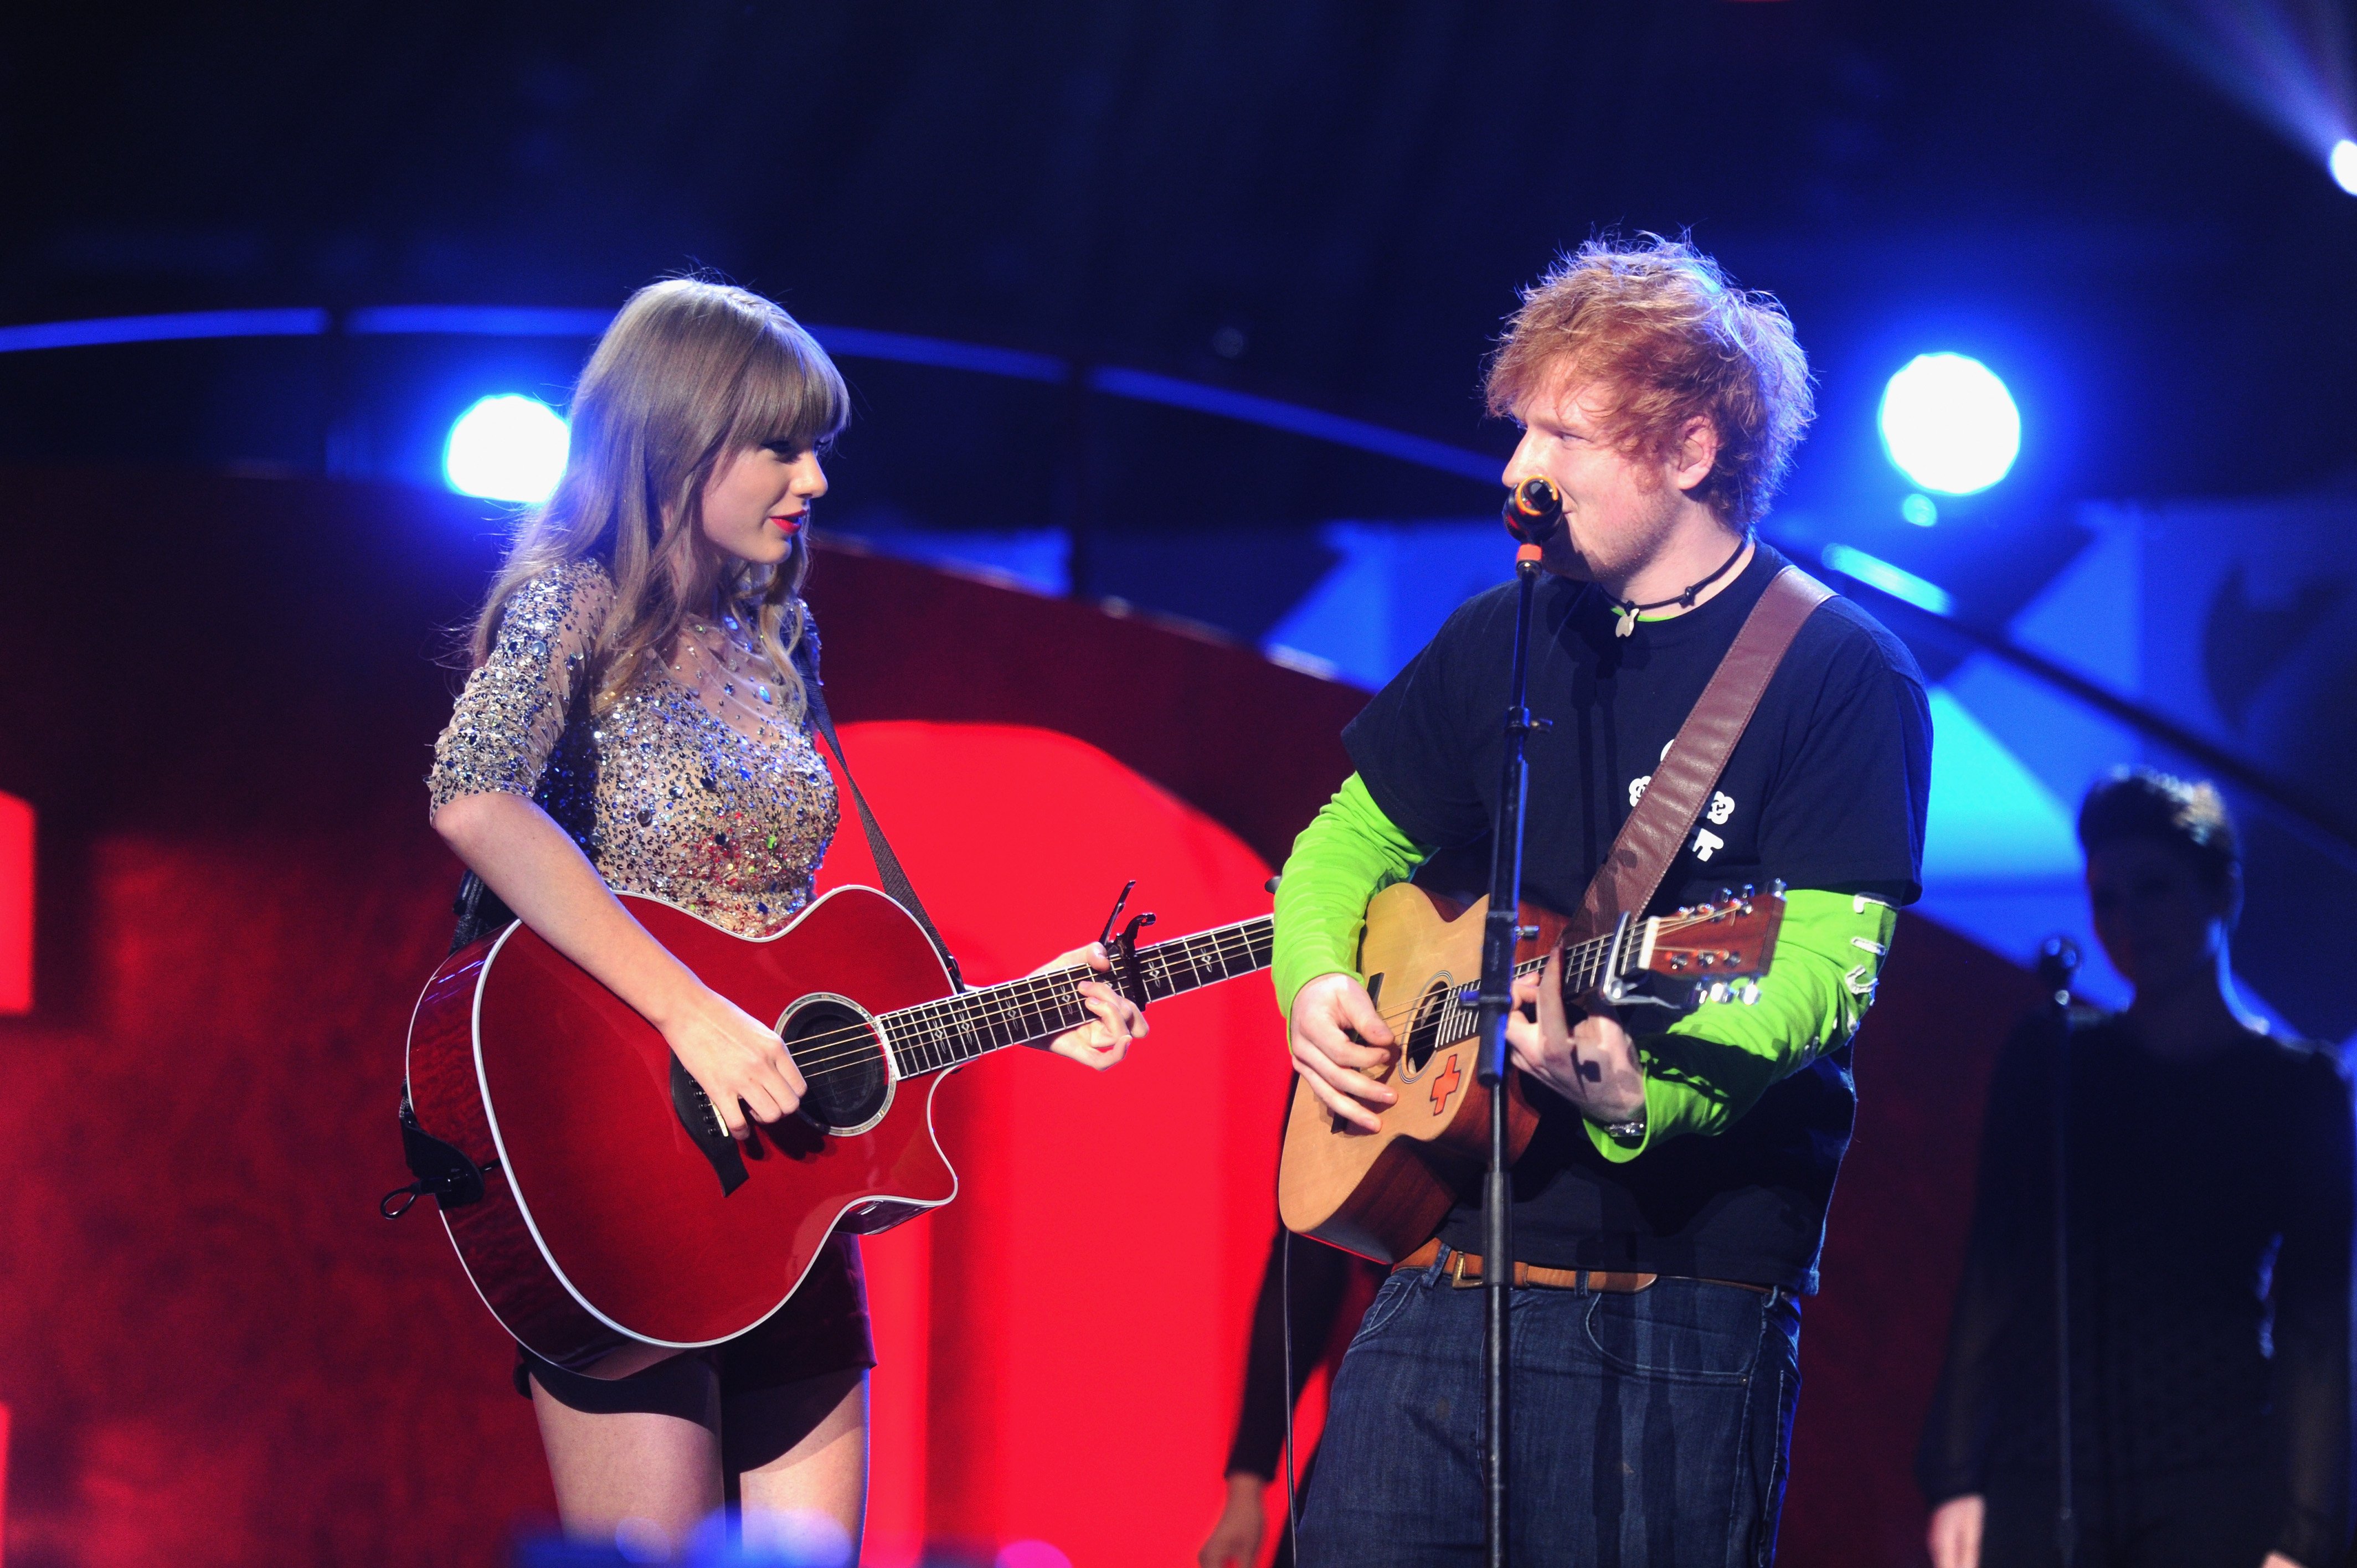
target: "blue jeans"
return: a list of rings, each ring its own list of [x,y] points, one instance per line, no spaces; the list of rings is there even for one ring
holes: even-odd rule
[[[1666,1278],[1637,1294],[1517,1289],[1511,1305],[1511,1555],[1515,1567],[1760,1568],[1771,1561],[1798,1378],[1799,1307],[1788,1295]],[[1327,1423],[1300,1526],[1301,1568],[1392,1568],[1483,1561],[1483,1291],[1451,1285],[1446,1250],[1426,1270],[1392,1274],[1376,1295],[1334,1379]]]

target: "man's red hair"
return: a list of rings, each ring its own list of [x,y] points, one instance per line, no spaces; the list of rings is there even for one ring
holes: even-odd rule
[[[1814,409],[1808,366],[1786,313],[1771,295],[1734,288],[1715,261],[1684,242],[1647,234],[1632,244],[1590,240],[1525,292],[1489,366],[1485,390],[1489,411],[1502,417],[1531,397],[1552,397],[1584,385],[1602,392],[1610,437],[1631,456],[1667,457],[1692,419],[1706,419],[1718,436],[1717,460],[1695,494],[1732,527],[1747,528],[1764,515]]]

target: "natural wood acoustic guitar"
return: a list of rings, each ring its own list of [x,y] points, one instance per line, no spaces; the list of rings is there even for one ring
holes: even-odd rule
[[[961,993],[917,921],[882,892],[849,886],[828,892],[773,937],[745,940],[659,899],[621,894],[629,912],[707,984],[775,1028],[808,1084],[800,1111],[739,1144],[651,1024],[520,921],[450,957],[425,985],[410,1026],[406,1072],[417,1124],[483,1171],[480,1198],[444,1204],[442,1219],[479,1294],[510,1334],[549,1361],[597,1377],[620,1377],[681,1350],[724,1342],[758,1325],[786,1302],[835,1230],[873,1234],[951,1200],[958,1183],[931,1131],[931,1101],[947,1073],[994,1050],[1048,1039],[1091,1019],[1074,986],[1098,977],[1143,1004],[1266,968],[1273,922],[1265,916],[1140,949],[1133,944],[1142,916],[1114,942],[1113,975],[1073,967]]]
[[[1393,1061],[1372,1075],[1394,1085],[1399,1098],[1381,1112],[1381,1130],[1369,1133],[1332,1114],[1297,1081],[1279,1166],[1280,1215],[1287,1229],[1386,1263],[1397,1262],[1435,1235],[1452,1204],[1473,1190],[1487,1161],[1490,1091],[1476,1080],[1479,981],[1487,898],[1461,907],[1405,882],[1384,889],[1370,903],[1359,961],[1371,995],[1402,1044]],[[1784,907],[1779,891],[1730,893],[1719,901],[1647,918],[1622,918],[1610,932],[1566,947],[1565,989],[1570,997],[1599,993],[1625,1005],[1684,1009],[1702,1000],[1749,1002],[1770,958]],[[1569,924],[1562,916],[1526,904],[1521,908],[1516,973],[1535,972]],[[1508,1079],[1510,1148],[1519,1159],[1538,1122],[1522,1074]]]

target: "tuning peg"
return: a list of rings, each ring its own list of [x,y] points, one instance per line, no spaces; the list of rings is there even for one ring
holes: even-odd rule
[[[1740,1000],[1746,1005],[1757,1004],[1761,991],[1756,982],[1745,983],[1739,993]]]
[[[1787,891],[1787,884],[1783,878],[1774,878],[1770,885],[1770,896],[1781,898]]]
[[[1705,991],[1705,1000],[1715,1003],[1726,1003],[1731,999],[1731,988],[1725,982],[1714,982]]]

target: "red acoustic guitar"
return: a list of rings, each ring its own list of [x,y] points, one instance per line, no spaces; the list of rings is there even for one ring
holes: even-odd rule
[[[706,983],[776,1029],[809,1086],[800,1112],[738,1144],[651,1025],[520,922],[447,960],[425,986],[410,1026],[406,1071],[417,1124],[484,1172],[480,1200],[444,1203],[444,1223],[480,1296],[511,1336],[551,1362],[601,1377],[619,1377],[681,1349],[723,1342],[758,1325],[788,1300],[834,1230],[876,1233],[952,1199],[958,1183],[931,1131],[931,1100],[943,1074],[994,1050],[1051,1037],[1091,1018],[1073,989],[1094,972],[1074,967],[960,994],[920,926],[890,898],[867,887],[842,887],[818,899],[788,929],[766,940],[744,940],[660,900],[624,894],[630,912]],[[1114,983],[1135,999],[1151,1002],[1267,967],[1273,922],[1265,916],[1153,946],[1116,950]]]

